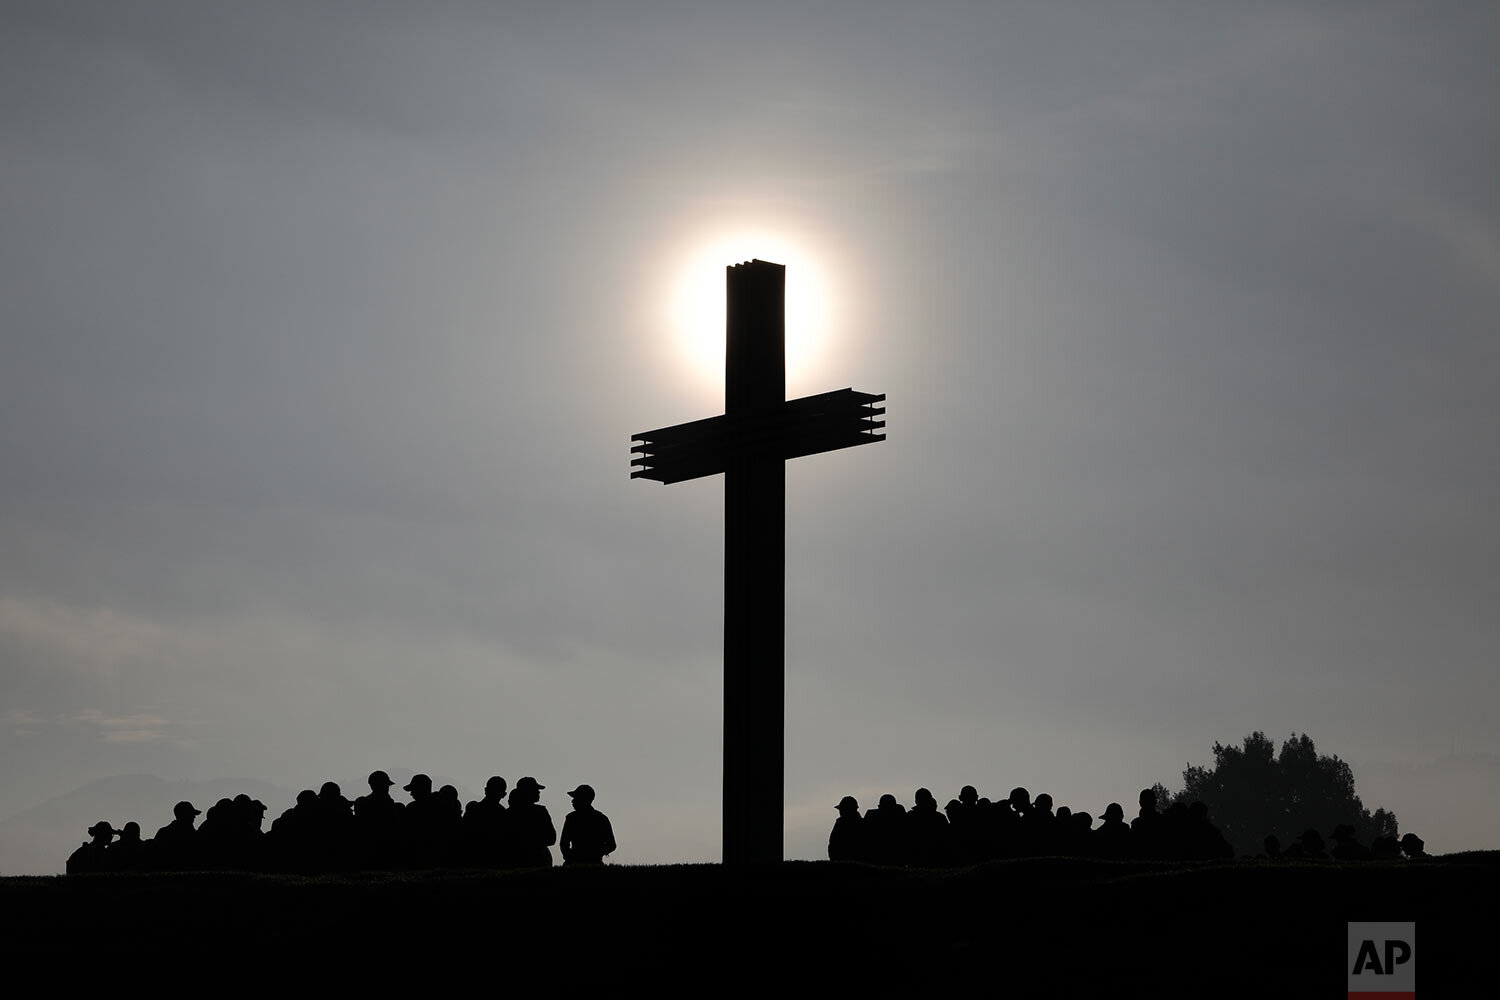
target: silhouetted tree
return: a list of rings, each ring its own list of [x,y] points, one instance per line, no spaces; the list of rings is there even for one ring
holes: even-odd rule
[[[1305,734],[1289,736],[1277,753],[1272,740],[1259,730],[1245,737],[1241,746],[1214,744],[1213,766],[1188,766],[1183,773],[1184,788],[1171,796],[1171,802],[1205,802],[1213,822],[1240,854],[1253,854],[1261,849],[1267,835],[1275,835],[1283,844],[1292,843],[1310,828],[1328,835],[1341,825],[1349,825],[1360,842],[1368,845],[1376,837],[1397,835],[1397,816],[1383,808],[1370,812],[1356,795],[1351,767],[1336,756],[1318,754],[1312,739]]]
[[[1157,782],[1152,785],[1150,790],[1155,794],[1159,810],[1166,811],[1177,799],[1177,793],[1173,793],[1164,785],[1161,782]]]

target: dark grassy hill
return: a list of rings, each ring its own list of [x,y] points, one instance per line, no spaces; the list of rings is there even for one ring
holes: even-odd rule
[[[1419,976],[1424,988],[1485,983],[1500,891],[1500,852],[1482,852],[1411,863],[1239,863],[1187,866],[1049,858],[1002,862],[948,872],[799,862],[742,871],[707,865],[480,872],[378,873],[307,878],[230,873],[134,874],[0,880],[0,937],[14,956],[59,951],[129,959],[132,969],[162,969],[177,960],[270,969],[296,955],[318,953],[326,968],[400,971],[419,956],[512,976],[609,983],[674,983],[673,991],[711,993],[729,983],[784,990],[802,982],[860,990],[968,984],[1020,995],[1074,995],[1107,987],[1137,986],[1157,995],[1339,996],[1344,989],[1347,921],[1415,920],[1419,926]]]

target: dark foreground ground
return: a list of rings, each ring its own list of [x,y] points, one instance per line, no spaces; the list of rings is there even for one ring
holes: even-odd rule
[[[1244,862],[1189,866],[1054,859],[1010,861],[953,871],[924,871],[799,862],[741,871],[706,865],[486,872],[376,873],[308,878],[225,873],[142,874],[0,879],[0,947],[16,969],[35,964],[65,977],[148,981],[176,966],[240,971],[251,990],[276,989],[295,968],[358,977],[428,968],[457,976],[480,975],[501,990],[524,983],[637,985],[672,994],[797,993],[809,985],[839,993],[940,992],[976,986],[991,994],[1077,996],[1132,986],[1149,996],[1342,996],[1346,990],[1347,921],[1416,921],[1418,982],[1424,996],[1496,996],[1500,853],[1484,851],[1413,863],[1360,864]]]

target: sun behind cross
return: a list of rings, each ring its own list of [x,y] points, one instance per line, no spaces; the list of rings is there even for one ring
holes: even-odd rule
[[[828,338],[833,311],[832,294],[825,270],[794,241],[771,233],[746,230],[700,243],[684,260],[674,292],[672,314],[674,332],[684,358],[700,376],[722,382],[724,375],[725,267],[757,258],[787,266],[785,308],[787,376],[789,385],[808,378]]]

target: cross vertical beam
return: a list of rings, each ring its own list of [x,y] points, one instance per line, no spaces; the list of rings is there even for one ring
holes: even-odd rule
[[[723,794],[723,863],[730,864],[780,862],[783,851],[784,773],[784,692],[785,462],[780,456],[745,455],[727,461],[725,485],[724,749]],[[768,416],[785,404],[784,266],[759,260],[726,268],[726,416],[730,421]]]
[[[674,483],[725,473],[725,531],[723,859],[726,864],[775,863],[782,859],[784,803],[784,733],[785,461],[884,440],[884,395],[845,389],[785,401],[784,266],[756,260],[727,267],[726,411],[723,415],[632,435],[632,477]]]

